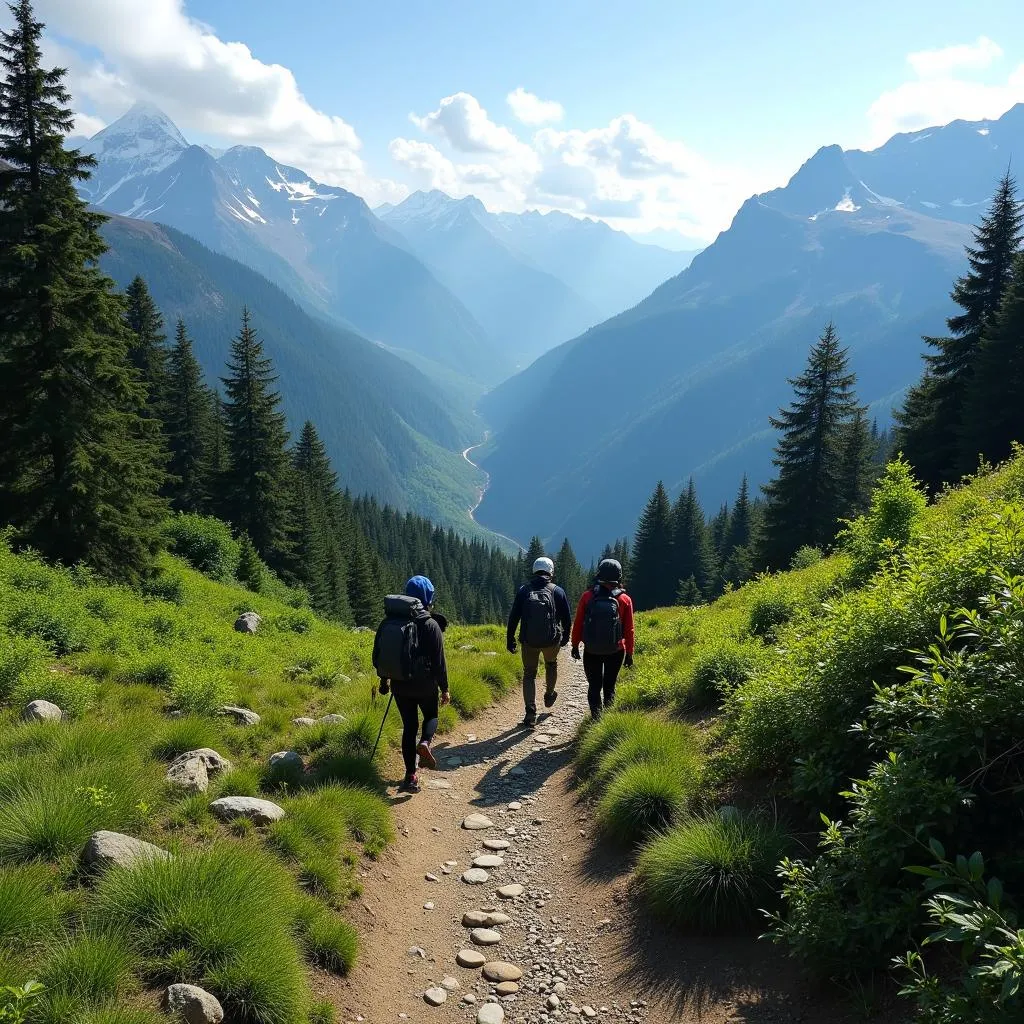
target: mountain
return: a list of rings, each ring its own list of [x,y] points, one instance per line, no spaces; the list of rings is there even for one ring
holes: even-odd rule
[[[412,250],[466,306],[487,331],[524,366],[555,345],[570,338],[605,318],[596,305],[589,303],[556,276],[544,271],[503,237],[498,220],[474,196],[456,200],[439,191],[415,193],[397,206],[376,211],[382,220],[405,238]]]
[[[154,107],[139,104],[91,139],[86,147],[99,162],[93,177],[81,188],[85,199],[107,212],[166,224],[197,239],[210,248],[244,263],[277,283],[307,309],[323,313],[398,351],[404,351],[487,384],[506,376],[515,361],[494,343],[462,303],[451,294],[409,249],[402,237],[381,222],[361,198],[343,189],[320,184],[298,169],[277,163],[258,147],[234,147],[218,158],[203,147],[188,144],[170,120]]]
[[[570,537],[581,555],[593,554],[605,541],[632,531],[638,511],[659,477],[676,492],[693,473],[709,509],[732,497],[744,471],[756,486],[770,477],[773,437],[767,418],[791,398],[787,379],[801,370],[810,345],[828,320],[834,320],[859,378],[859,394],[884,421],[903,390],[920,375],[921,334],[943,330],[952,282],[965,266],[963,248],[999,177],[1024,154],[1024,105],[993,122],[960,123],[896,138],[871,153],[824,147],[802,166],[785,187],[747,199],[728,228],[680,274],[663,284],[644,301],[551,352],[485,397],[481,409],[495,434],[481,458],[492,479],[477,520],[512,536]]]
[[[642,244],[601,222],[557,213],[491,214],[475,196],[455,199],[437,190],[415,193],[399,205],[377,207],[377,215],[406,238],[411,248],[469,308],[492,336],[515,352],[520,362],[526,362],[564,340],[640,301],[662,282],[682,270],[694,255]]]
[[[211,386],[223,375],[231,339],[237,334],[242,308],[246,305],[276,369],[291,432],[295,435],[306,418],[313,420],[327,445],[344,486],[459,529],[472,529],[464,512],[475,500],[480,476],[458,453],[480,433],[468,415],[452,409],[431,381],[405,361],[354,332],[308,314],[285,292],[247,267],[207,248],[192,238],[166,226],[113,216],[102,229],[110,250],[101,258],[102,267],[122,288],[138,273],[144,277],[172,332],[175,319],[184,318]]]

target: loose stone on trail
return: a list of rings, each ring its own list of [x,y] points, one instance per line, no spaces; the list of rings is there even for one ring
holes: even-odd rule
[[[500,887],[497,891],[499,897],[507,900],[514,899],[523,895],[525,891],[525,887],[518,883],[511,883]]]
[[[504,859],[494,854],[483,854],[474,858],[472,862],[472,866],[478,868],[485,868],[489,869],[502,867],[504,864]]]
[[[508,840],[500,839],[485,839],[482,844],[486,849],[494,851],[503,851],[509,849],[511,844]]]
[[[423,999],[431,1006],[440,1006],[446,1002],[448,994],[446,989],[440,986],[436,986],[427,989],[424,993]]]
[[[485,830],[493,827],[493,821],[481,813],[475,812],[467,816],[462,823],[462,827],[467,830]]]
[[[486,958],[483,953],[473,949],[463,949],[458,952],[456,956],[456,961],[459,966],[469,969],[478,969],[484,966],[486,962]]]
[[[516,982],[522,979],[523,971],[515,965],[504,961],[494,961],[483,964],[483,977],[492,982]]]
[[[489,879],[489,874],[481,868],[474,868],[466,870],[461,877],[463,882],[470,885],[478,885],[485,884]]]
[[[476,928],[472,930],[470,937],[475,944],[485,946],[496,945],[501,942],[501,934],[495,930],[486,928]]]
[[[497,1003],[485,1003],[480,1007],[477,1017],[477,1024],[504,1024],[505,1016],[503,1008]]]

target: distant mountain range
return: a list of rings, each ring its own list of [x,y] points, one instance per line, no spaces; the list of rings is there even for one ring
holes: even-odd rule
[[[235,147],[225,152],[189,143],[162,110],[140,103],[81,146],[97,158],[97,170],[82,187],[83,198],[107,212],[169,225],[272,279],[308,310],[328,316],[403,355],[442,379],[454,373],[489,387],[547,349],[636,301],[685,265],[687,255],[640,244],[602,224],[558,217],[489,215],[476,200],[453,200],[435,193],[414,197],[379,218],[359,197],[341,188],[321,184],[299,169],[280,164],[256,147]]]
[[[184,318],[210,385],[220,385],[232,338],[237,334],[243,306],[248,306],[255,327],[279,376],[279,387],[293,436],[308,417],[317,424],[345,487],[429,516],[436,522],[484,536],[465,516],[481,485],[480,473],[461,458],[460,450],[479,437],[480,427],[439,393],[437,387],[412,365],[352,331],[309,314],[282,290],[246,266],[211,251],[192,238],[165,226],[114,216],[102,229],[110,249],[102,259],[102,268],[124,288],[137,273],[145,278],[172,334],[175,318]]]
[[[870,153],[825,146],[801,167],[785,187],[747,199],[726,231],[685,269],[636,306],[553,350],[485,397],[481,409],[496,433],[482,459],[492,481],[477,520],[516,537],[537,533],[556,542],[567,534],[587,557],[609,539],[632,532],[638,512],[659,477],[678,491],[692,473],[709,508],[731,499],[744,471],[756,485],[770,478],[773,437],[767,417],[791,397],[787,379],[801,370],[809,347],[828,320],[834,320],[859,376],[859,394],[884,421],[903,390],[920,375],[921,333],[943,331],[952,283],[965,266],[963,249],[1000,176],[1024,158],[1024,104],[995,121],[963,122],[896,137]]]

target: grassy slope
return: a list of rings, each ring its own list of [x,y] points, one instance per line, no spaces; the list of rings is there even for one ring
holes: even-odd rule
[[[1024,569],[1024,453],[1013,462],[946,495],[923,511],[900,558],[858,584],[850,555],[840,553],[807,568],[757,580],[705,607],[660,609],[638,616],[637,670],[623,679],[616,712],[582,731],[575,754],[581,775],[618,788],[618,807],[606,795],[599,806],[599,820],[610,837],[628,833],[637,842],[637,804],[641,799],[653,822],[644,830],[651,843],[639,857],[638,879],[653,909],[682,925],[704,931],[765,922],[757,910],[778,900],[774,867],[788,843],[772,821],[780,805],[812,848],[821,811],[843,814],[845,803],[837,794],[866,773],[879,755],[865,734],[851,732],[851,724],[863,720],[879,686],[894,686],[906,678],[901,669],[936,637],[942,617],[961,608],[977,608],[998,574],[1011,577]],[[623,793],[622,779],[640,763],[675,765],[677,778],[651,781],[651,773]],[[672,823],[664,838],[651,838]]]
[[[49,566],[0,546],[0,986],[41,978],[48,987],[31,1020],[91,1024],[146,1024],[164,984],[178,979],[204,984],[222,998],[231,1021],[290,1024],[327,1019],[311,1003],[305,975],[309,962],[343,973],[353,964],[359,942],[345,917],[346,902],[359,890],[355,867],[361,854],[373,855],[391,840],[392,828],[376,772],[366,759],[385,706],[371,701],[370,634],[344,630],[280,600],[211,581],[170,556],[155,591],[174,598],[146,597]],[[450,727],[457,712],[477,712],[517,679],[514,659],[501,651],[499,629],[452,627],[448,636],[454,709],[445,709],[441,728]],[[174,861],[135,871],[112,871],[98,886],[85,885],[76,864],[88,836],[99,829],[126,832],[174,852]],[[210,746],[233,761],[235,770],[214,780],[208,794],[181,797],[163,782],[167,765],[180,751]],[[288,809],[287,819],[267,829],[221,825],[209,814],[208,801],[227,794],[268,796]],[[20,709],[34,698],[50,699],[70,712],[62,723],[23,724]],[[267,766],[271,752],[301,750],[309,768],[301,777],[276,776]],[[224,703],[241,703],[262,715],[260,725],[244,728],[209,713]],[[260,634],[248,637],[232,630],[238,611],[252,609],[264,617]],[[293,717],[345,714],[341,725],[297,728]],[[392,714],[384,741],[396,739],[398,717]]]

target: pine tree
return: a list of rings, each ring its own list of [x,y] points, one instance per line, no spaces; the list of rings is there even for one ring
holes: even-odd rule
[[[975,233],[973,245],[967,248],[969,271],[957,281],[951,297],[963,311],[947,320],[949,336],[924,338],[932,351],[925,356],[926,368],[921,382],[909,391],[904,407],[897,415],[899,426],[897,444],[914,467],[916,475],[932,492],[974,466],[964,461],[972,455],[964,455],[965,405],[983,336],[993,325],[1012,275],[1015,255],[1020,249],[1024,216],[1017,198],[1015,181],[1007,173],[999,184],[989,209]]]
[[[678,597],[680,581],[694,580],[700,596],[709,596],[714,588],[717,565],[703,511],[698,500],[695,484],[691,477],[686,491],[679,498],[673,511],[672,522],[672,560],[669,580],[676,592],[672,597]]]
[[[546,553],[544,545],[540,538],[536,535],[531,538],[531,540],[523,559],[523,577],[532,575],[532,567],[537,558],[543,557]]]
[[[1013,276],[1004,296],[998,316],[984,336],[977,359],[976,371],[970,383],[965,407],[966,413],[960,442],[961,464],[966,468],[976,464],[980,456],[990,463],[999,463],[1010,456],[1013,442],[1024,442],[1024,254],[1017,257]]]
[[[571,608],[575,609],[577,603],[587,585],[583,569],[577,558],[569,540],[565,538],[557,556],[555,560],[555,579],[567,594]]]
[[[748,547],[751,543],[752,536],[751,511],[749,493],[749,483],[745,473],[730,515],[729,526],[725,542],[724,553],[727,558],[738,547]]]
[[[130,335],[129,360],[137,371],[146,389],[148,414],[161,420],[165,418],[168,380],[168,354],[163,319],[142,277],[136,276],[126,290],[125,297],[127,305],[125,319]]]
[[[261,593],[265,589],[267,573],[265,567],[248,535],[243,533],[240,539],[240,554],[236,577],[240,583],[252,592]]]
[[[873,455],[877,441],[873,441],[867,424],[864,408],[857,408],[848,423],[844,425],[840,451],[841,462],[842,516],[853,519],[866,511],[870,503],[874,472]]]
[[[848,371],[847,351],[841,347],[834,326],[830,322],[816,344],[812,347],[804,373],[789,382],[794,386],[794,401],[769,422],[781,433],[772,463],[779,469],[775,479],[763,487],[766,503],[761,541],[763,561],[774,568],[786,568],[794,552],[803,545],[825,548],[833,541],[843,508],[841,444],[845,425],[858,408],[854,391],[855,375]]]
[[[225,407],[228,466],[224,480],[224,514],[236,528],[247,533],[261,556],[273,569],[280,569],[287,563],[288,547],[289,464],[284,413],[280,411],[280,394],[272,389],[277,380],[246,309],[243,313],[240,333],[233,342],[228,367],[229,375],[222,379],[227,395]]]
[[[192,343],[183,321],[179,319],[176,326],[174,344],[171,350],[167,368],[165,425],[167,445],[170,453],[167,492],[175,509],[188,512],[204,512],[210,509],[211,489],[214,485],[212,441],[214,426],[210,395],[203,382],[202,370],[193,352]]]
[[[637,527],[633,548],[631,592],[637,608],[642,610],[673,604],[677,579],[672,573],[672,519],[670,503],[663,482],[659,481],[642,514]]]
[[[353,549],[349,567],[349,581],[348,594],[354,620],[356,626],[375,627],[380,618],[377,588],[374,578],[371,562],[364,544],[356,544]]]
[[[98,231],[105,218],[88,210],[76,193],[76,183],[87,179],[94,159],[63,147],[73,123],[63,69],[43,70],[40,49],[43,25],[35,20],[30,0],[11,5],[14,26],[0,37],[0,156],[11,166],[0,169],[0,520],[14,527],[16,539],[63,563],[88,562],[102,573],[131,581],[149,572],[161,542],[160,524],[166,509],[158,494],[164,471],[157,424],[144,418],[145,391],[128,364],[129,337],[124,320],[125,305],[96,264],[105,247]]]

